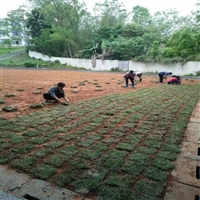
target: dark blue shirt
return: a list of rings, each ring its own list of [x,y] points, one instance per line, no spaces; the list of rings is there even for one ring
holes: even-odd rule
[[[159,75],[166,76],[170,74],[170,72],[159,72]]]

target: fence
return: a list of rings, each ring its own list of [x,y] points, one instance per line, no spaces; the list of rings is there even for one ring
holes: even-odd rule
[[[162,71],[170,71],[177,75],[196,74],[196,72],[200,71],[200,62],[188,62],[184,64],[180,63],[167,64],[153,63],[136,62],[129,60],[128,62],[129,66],[129,70],[139,71],[144,73],[147,72],[151,72],[156,73]],[[95,70],[100,70],[98,71],[105,70],[110,70],[113,68],[118,68],[119,66],[119,61],[117,60],[102,60],[98,59],[96,60],[95,67],[93,67],[92,63],[92,59],[78,59],[72,58],[54,57],[50,57],[37,52],[31,51],[29,51],[29,56],[33,58],[40,59],[46,61],[50,61],[55,62],[53,61],[59,60],[61,64],[67,64],[76,67],[82,67],[86,69]],[[124,71],[128,70],[125,66]]]

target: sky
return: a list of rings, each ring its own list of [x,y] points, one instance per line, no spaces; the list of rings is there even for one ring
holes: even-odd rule
[[[175,9],[182,15],[184,15],[184,16],[197,9],[196,3],[199,2],[200,4],[200,0],[118,0],[124,4],[126,10],[129,12],[131,11],[133,7],[139,5],[145,7],[149,10],[150,14],[153,14],[158,11],[162,11],[170,8]],[[26,0],[0,0],[0,18],[2,18],[6,17],[7,13],[9,11],[18,9],[18,7],[26,2]],[[105,1],[103,0],[79,0],[80,2],[84,1],[88,7],[88,11],[92,12],[95,3],[102,3]]]

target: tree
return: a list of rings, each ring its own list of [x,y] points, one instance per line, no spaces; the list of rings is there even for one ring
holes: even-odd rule
[[[54,32],[53,34],[57,34],[57,29],[61,30],[62,27],[62,33],[64,29],[66,34],[61,34],[66,36],[65,37],[64,42],[68,48],[70,57],[73,57],[75,52],[79,50],[79,45],[77,44],[82,44],[81,39],[82,41],[82,38],[79,33],[80,29],[81,26],[82,28],[81,20],[83,16],[87,14],[85,10],[84,9],[84,5],[78,2],[80,1],[76,0],[29,0],[33,5],[33,7],[42,10],[47,24],[51,24],[52,28]],[[76,46],[77,49],[72,50],[71,44],[73,43],[78,45],[73,45],[74,48]]]
[[[167,42],[166,48],[164,50],[164,56],[167,57],[171,58],[174,57],[178,57],[187,58],[193,55],[197,54],[198,35],[197,33],[197,35],[192,32],[193,30],[189,28],[184,28],[182,29],[177,31],[171,36]]]
[[[154,59],[159,55],[159,42],[158,41],[154,41],[152,47],[152,49],[151,54]]]
[[[12,39],[5,39],[3,42],[4,45],[8,46],[9,50],[11,48],[12,44]]]
[[[8,34],[12,33],[11,39],[17,39],[22,40],[20,39],[24,38],[29,41],[30,39],[29,35],[29,31],[26,25],[26,9],[22,6],[20,6],[17,10],[13,10],[9,12],[8,13],[6,18],[8,31]]]
[[[138,6],[133,7],[132,13],[133,13],[132,23],[133,22],[137,24],[140,24],[142,26],[148,26],[151,22],[151,16],[148,10],[148,9],[138,5]]]
[[[27,28],[29,28],[30,32],[30,33],[33,39],[34,38],[40,36],[42,32],[42,30],[47,28],[50,29],[51,27],[52,26],[48,25],[45,19],[45,17],[41,10],[39,9],[33,9],[30,14],[27,15],[28,19],[27,17]]]
[[[109,27],[116,26],[116,24],[124,24],[126,21],[128,17],[127,12],[124,8],[124,5],[117,0],[104,0],[104,2],[102,3],[96,3],[95,6],[94,11],[95,9],[95,15],[99,17],[97,22],[97,26],[102,27]]]

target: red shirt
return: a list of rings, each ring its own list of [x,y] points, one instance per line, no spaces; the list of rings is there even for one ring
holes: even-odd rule
[[[135,73],[133,73],[127,72],[124,76],[124,78],[134,78],[135,77]]]

